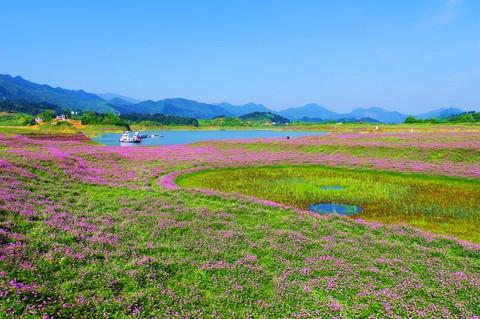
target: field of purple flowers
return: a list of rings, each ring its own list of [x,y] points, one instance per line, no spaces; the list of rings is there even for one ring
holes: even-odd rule
[[[94,145],[81,135],[28,136],[0,134],[0,313],[7,317],[34,318],[92,317],[239,318],[249,317],[328,318],[374,317],[383,318],[477,318],[480,314],[480,245],[435,235],[404,226],[391,226],[332,216],[320,216],[279,204],[240,195],[181,189],[174,182],[181,173],[212,168],[301,163],[453,176],[471,179],[480,178],[480,132],[439,132],[407,134],[342,134],[286,140],[251,140],[199,143],[194,145],[131,148]]]

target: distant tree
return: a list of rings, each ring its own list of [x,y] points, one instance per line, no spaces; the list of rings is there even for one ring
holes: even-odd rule
[[[111,113],[107,113],[102,115],[102,124],[113,125],[123,125],[124,121],[121,120],[117,114]]]
[[[44,111],[37,115],[44,121],[49,121],[56,117],[56,112],[53,110],[47,110],[45,111]]]
[[[419,122],[418,121],[414,116],[409,116],[405,119],[404,123],[410,124],[415,123]]]
[[[34,125],[36,124],[35,119],[34,117],[29,117],[31,118],[26,119],[24,123],[24,125]]]
[[[434,118],[423,120],[420,122],[437,123],[452,123],[473,122],[480,122],[480,112],[470,111],[469,112],[465,112],[460,114],[451,115],[445,118]]]
[[[87,125],[92,124],[96,124],[95,121],[96,121],[96,117],[94,112],[86,111],[88,112],[84,112],[81,116],[80,119],[82,123],[83,124]]]
[[[472,113],[465,113],[456,117],[455,121],[462,122],[473,122],[475,121],[474,117]]]

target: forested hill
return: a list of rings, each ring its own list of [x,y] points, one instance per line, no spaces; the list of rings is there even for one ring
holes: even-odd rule
[[[238,117],[242,120],[247,121],[260,122],[264,123],[265,122],[279,124],[284,124],[290,122],[287,118],[280,116],[280,115],[269,112],[254,112]]]
[[[44,102],[31,102],[23,100],[16,100],[4,99],[0,101],[0,112],[8,112],[25,113],[35,115],[48,110],[52,110],[57,112],[61,112],[60,108],[56,105]]]

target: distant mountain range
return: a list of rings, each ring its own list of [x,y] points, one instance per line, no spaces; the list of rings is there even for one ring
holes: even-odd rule
[[[117,94],[111,93],[98,93],[95,95],[97,95],[102,98],[111,102],[113,101],[117,101],[119,105],[127,105],[140,103],[142,101],[133,98]]]
[[[236,116],[241,116],[249,113],[258,112],[272,112],[272,111],[263,105],[260,104],[250,103],[242,105],[233,105],[229,103],[224,102],[222,103],[216,103],[214,104],[221,107],[230,113]]]
[[[348,113],[342,114],[334,112],[322,106],[313,103],[297,107],[293,107],[280,111],[274,111],[261,104],[250,103],[243,105],[234,105],[226,102],[220,103],[204,103],[182,98],[172,98],[156,101],[143,101],[113,93],[94,94],[79,90],[70,90],[32,82],[26,80],[19,76],[14,77],[0,74],[0,100],[6,100],[49,103],[64,108],[69,108],[75,110],[102,112],[112,112],[125,114],[130,113],[159,113],[170,115],[208,119],[220,116],[236,117],[255,112],[270,112],[292,120],[299,120],[322,121],[329,120],[354,122],[359,121],[391,123],[402,123],[408,115],[393,111],[389,111],[379,107],[363,108],[358,108]],[[446,117],[464,112],[463,110],[456,108],[442,108],[414,116],[419,119]]]
[[[382,123],[381,121],[368,117],[362,117],[358,118],[339,118],[334,120],[334,121],[344,123]],[[328,120],[317,118],[304,117],[300,119],[300,121],[305,122],[318,122],[331,121],[333,120]]]
[[[340,117],[339,114],[329,110],[326,108],[317,104],[307,104],[303,106],[297,107],[288,108],[284,110],[277,112],[281,115],[289,119],[298,120],[305,117],[309,118],[313,118],[326,120],[330,120],[335,119]]]
[[[456,108],[441,108],[439,109],[433,110],[429,112],[416,115],[415,117],[418,119],[443,118],[445,118],[450,116],[459,114],[464,112],[463,110]]]
[[[385,123],[398,123],[402,122],[406,119],[407,115],[394,111],[388,111],[382,108],[378,107],[372,107],[370,108],[358,108],[349,113],[341,115],[342,117],[351,118],[370,118],[378,120]]]
[[[324,107],[316,104],[308,104],[303,106],[291,108],[277,112],[281,115],[293,120],[314,119],[317,121],[326,120],[332,120],[348,122],[357,121],[361,120],[366,122],[401,123],[406,119],[408,115],[400,113],[396,111],[389,111],[379,107],[363,108],[358,108],[348,113],[341,114],[331,111]],[[463,110],[456,108],[440,108],[423,114],[415,115],[415,117],[419,119],[435,118],[442,118],[457,114],[464,112]]]
[[[173,115],[185,117],[204,118],[211,118],[222,115],[227,116],[235,116],[223,108],[219,106],[181,98],[173,98],[171,99],[167,99],[156,101],[152,101],[150,100],[141,102],[137,104],[131,105],[127,108],[132,112],[143,113],[160,113],[168,115]]]
[[[7,99],[16,100],[24,100],[30,102],[45,102],[68,108],[86,110],[94,110],[98,112],[116,112],[114,105],[103,99],[97,95],[80,90],[69,90],[58,87],[54,88],[48,85],[34,83],[26,80],[19,76],[14,77],[0,74],[0,96]]]

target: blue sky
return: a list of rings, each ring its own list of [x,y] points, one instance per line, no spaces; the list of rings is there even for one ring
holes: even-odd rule
[[[336,111],[348,111],[356,107],[382,106],[388,109],[414,113],[440,107],[456,107],[480,110],[480,1],[472,0],[333,1],[307,0],[173,1],[88,1],[49,1],[0,0],[0,73],[22,76],[32,81],[75,89],[81,88],[91,92],[113,92],[141,99],[159,99],[169,97],[184,97],[206,102],[262,103],[275,109],[315,102]]]

